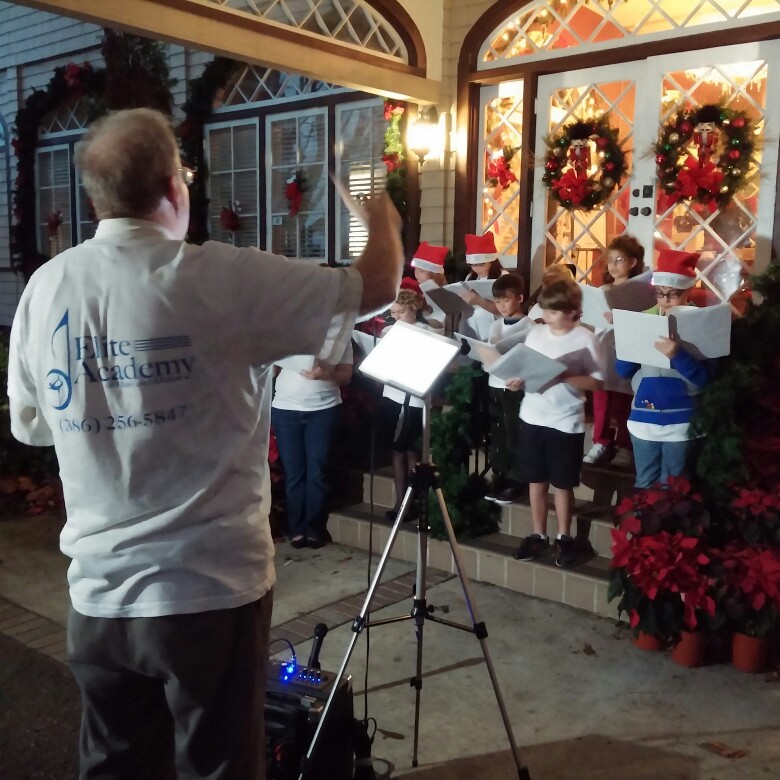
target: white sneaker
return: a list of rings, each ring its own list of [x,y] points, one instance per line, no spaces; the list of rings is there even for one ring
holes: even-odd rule
[[[610,451],[608,447],[599,443],[594,443],[590,450],[583,456],[583,463],[591,464],[595,464],[607,461],[609,460]]]
[[[618,447],[611,461],[611,465],[622,468],[630,467],[633,463],[633,457],[632,453],[628,448]]]

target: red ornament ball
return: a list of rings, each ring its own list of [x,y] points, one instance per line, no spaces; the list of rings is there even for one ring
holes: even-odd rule
[[[736,149],[731,149],[728,153],[728,157],[732,160],[737,160],[740,158],[741,154],[740,150]]]
[[[607,147],[609,143],[609,139],[605,136],[599,136],[596,140],[596,146],[601,149],[603,149]]]
[[[731,120],[731,125],[738,129],[744,128],[745,124],[745,118],[739,116]]]
[[[683,120],[678,127],[678,131],[682,133],[687,134],[693,130],[693,126],[691,122],[687,120]]]
[[[662,155],[663,154],[659,154],[655,156],[655,161],[657,165],[661,166],[665,164],[667,160],[666,156]]]
[[[609,172],[612,172],[615,168],[615,164],[612,162],[608,162],[604,165],[604,169]]]
[[[556,161],[551,159],[547,161],[545,165],[546,169],[550,171],[554,171],[558,169],[560,164]]]

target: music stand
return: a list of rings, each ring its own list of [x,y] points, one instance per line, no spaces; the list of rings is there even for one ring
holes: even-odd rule
[[[422,677],[424,621],[431,621],[474,634],[479,642],[518,773],[519,780],[530,780],[529,771],[522,763],[487,644],[487,628],[477,609],[440,485],[439,472],[430,460],[430,389],[460,351],[460,343],[399,321],[386,333],[359,368],[367,375],[423,400],[423,430],[421,460],[414,468],[410,485],[405,492],[375,573],[360,610],[352,624],[352,635],[346,652],[336,676],[336,681],[343,677],[359,636],[367,625],[375,627],[408,619],[414,620],[417,640],[416,671],[410,683],[415,689],[415,710],[412,766],[417,768]],[[426,601],[426,579],[428,555],[428,499],[431,488],[435,491],[471,621],[470,626],[443,619],[433,614]],[[414,502],[417,507],[418,547],[416,577],[412,609],[408,615],[369,621],[368,612],[409,506]],[[328,716],[335,690],[335,685],[325,706],[302,765],[298,780],[305,780],[319,737]]]

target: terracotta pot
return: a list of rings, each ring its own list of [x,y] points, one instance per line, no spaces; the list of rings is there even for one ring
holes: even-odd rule
[[[643,650],[654,651],[660,651],[663,645],[660,639],[654,635],[639,631],[641,632],[634,638],[634,642],[637,647]]]
[[[695,668],[704,665],[709,636],[705,631],[688,631],[682,630],[680,639],[674,646],[672,652],[672,657],[674,661],[680,665],[691,668]]]
[[[758,673],[768,669],[771,646],[771,637],[754,637],[739,633],[735,633],[732,642],[732,665],[736,668],[749,673]]]

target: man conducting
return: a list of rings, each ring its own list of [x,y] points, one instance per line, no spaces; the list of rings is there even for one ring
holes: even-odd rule
[[[356,317],[391,303],[399,286],[403,259],[398,215],[385,195],[368,203],[369,239],[362,257],[348,270],[314,267],[253,249],[210,242],[200,247],[183,243],[189,221],[189,196],[174,134],[165,116],[147,109],[114,113],[94,124],[76,150],[76,163],[100,221],[95,237],[55,257],[33,275],[22,296],[12,328],[8,386],[13,434],[23,443],[56,447],[67,512],[60,548],[70,559],[69,664],[81,690],[83,709],[80,740],[81,778],[149,778],[178,777],[247,780],[265,777],[263,711],[268,640],[275,575],[269,513],[268,449],[271,363],[290,354],[315,354],[327,362],[343,354]]]

